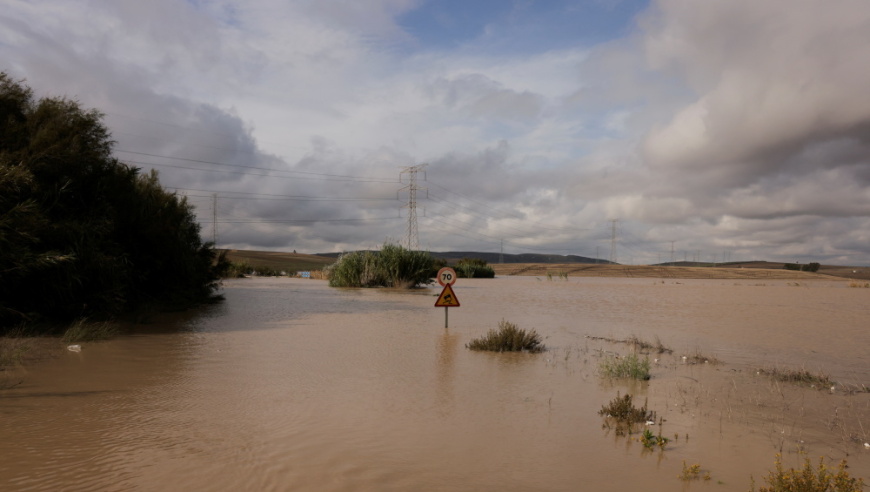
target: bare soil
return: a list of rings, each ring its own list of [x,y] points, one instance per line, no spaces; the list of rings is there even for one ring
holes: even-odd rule
[[[577,277],[655,278],[676,279],[746,279],[769,280],[833,280],[841,278],[827,272],[812,273],[781,269],[750,267],[697,267],[675,266],[626,265],[571,264],[493,264],[496,275],[507,276],[554,276],[565,275]],[[844,272],[847,267],[840,267]]]

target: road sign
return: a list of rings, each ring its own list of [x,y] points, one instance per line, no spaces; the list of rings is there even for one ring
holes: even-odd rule
[[[435,307],[460,307],[460,304],[450,284],[445,285],[443,290],[435,304]]]
[[[456,282],[457,277],[456,273],[453,268],[447,267],[443,267],[438,271],[437,276],[437,280],[439,284],[443,286],[452,285]]]

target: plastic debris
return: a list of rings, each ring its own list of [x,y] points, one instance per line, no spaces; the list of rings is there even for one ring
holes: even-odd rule
[[[75,345],[70,345],[66,348],[70,351],[73,352],[81,352],[81,346],[77,344]]]

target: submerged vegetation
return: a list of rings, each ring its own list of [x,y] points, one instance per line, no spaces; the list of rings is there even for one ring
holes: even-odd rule
[[[103,321],[92,322],[86,319],[79,319],[70,325],[64,333],[62,338],[64,342],[69,343],[92,341],[105,340],[109,339],[115,336],[119,333],[119,326],[113,322]]]
[[[603,417],[611,419],[619,427],[627,427],[630,433],[631,428],[637,423],[641,423],[655,420],[655,412],[648,410],[646,401],[642,407],[634,407],[632,395],[628,394],[622,396],[618,395],[606,405],[604,405],[598,413]]]
[[[82,109],[77,102],[62,98],[35,99],[30,88],[0,72],[0,258],[0,335],[22,322],[46,327],[66,324],[80,318],[108,319],[145,306],[181,308],[213,298],[222,266],[210,244],[204,243],[191,205],[185,199],[163,189],[155,172],[146,175],[112,157],[113,143],[98,111]]]
[[[771,369],[759,369],[758,374],[769,376],[778,381],[802,384],[818,388],[828,388],[836,383],[827,375],[820,373],[814,374],[804,369],[798,370],[793,370],[773,368]]]
[[[363,251],[352,252],[340,256],[336,262],[325,269],[324,273],[328,276],[330,287],[399,287],[410,288],[431,283],[434,272],[434,259],[428,252],[420,251],[412,251],[395,244],[385,243],[379,252]]]
[[[514,324],[503,320],[499,321],[499,330],[492,329],[484,336],[473,340],[465,346],[471,350],[500,352],[521,351],[537,353],[546,349],[542,342],[540,335],[534,330],[528,331],[519,328]]]
[[[841,461],[835,471],[825,464],[823,457],[819,459],[818,466],[814,467],[809,458],[805,458],[803,467],[799,470],[791,468],[787,470],[783,467],[781,455],[777,454],[775,460],[775,470],[769,473],[765,480],[769,487],[760,487],[757,492],[860,492],[864,490],[864,483],[862,479],[851,477],[846,470],[846,461]],[[755,492],[754,479],[750,491]]]
[[[648,358],[641,359],[635,354],[630,354],[624,357],[612,356],[605,357],[600,363],[599,368],[602,375],[606,377],[617,378],[628,378],[640,380],[649,380],[651,376],[650,371],[651,364]]]

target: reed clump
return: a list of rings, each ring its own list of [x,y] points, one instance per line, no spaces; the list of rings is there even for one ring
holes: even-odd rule
[[[328,277],[330,287],[396,287],[411,288],[432,282],[434,259],[428,252],[420,251],[412,251],[395,244],[385,243],[379,252],[365,251],[352,252],[340,256],[336,262],[325,269],[324,274]]]
[[[863,479],[851,477],[846,470],[847,465],[845,459],[834,469],[825,464],[824,457],[820,458],[818,465],[814,467],[809,458],[805,458],[803,467],[799,470],[791,468],[787,470],[783,467],[781,454],[777,454],[775,460],[775,470],[770,472],[764,479],[768,486],[759,488],[757,492],[861,492],[865,489]],[[754,479],[750,491],[755,492]]]
[[[535,330],[527,331],[518,327],[513,323],[504,320],[500,321],[498,330],[492,329],[484,336],[473,340],[465,346],[469,349],[480,351],[488,351],[503,352],[520,351],[537,353],[545,350],[541,337]]]
[[[603,376],[613,378],[629,378],[639,380],[649,380],[651,376],[650,371],[651,364],[649,358],[642,359],[635,354],[630,354],[624,357],[612,356],[608,356],[603,359],[598,367]]]
[[[836,383],[826,375],[821,373],[815,374],[804,369],[798,370],[793,370],[773,368],[771,369],[759,369],[757,373],[769,376],[778,381],[797,383],[819,388],[829,388]]]

